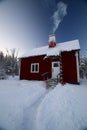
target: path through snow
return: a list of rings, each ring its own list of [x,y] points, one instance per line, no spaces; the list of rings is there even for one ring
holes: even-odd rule
[[[43,100],[38,109],[37,118],[37,130],[87,130],[87,102],[85,102],[85,99],[87,99],[87,89],[86,85],[84,86],[65,84],[67,85],[63,86],[60,84],[58,84],[56,88],[49,93]]]
[[[54,89],[50,91],[45,89],[45,85],[44,82],[36,81],[19,81],[18,79],[14,80],[12,79],[8,79],[10,80],[1,80],[0,83],[0,130],[87,130],[87,101],[86,103],[87,95],[87,81],[81,81],[81,85],[73,85],[67,84],[63,86],[59,83]]]
[[[21,126],[21,130],[36,130],[37,124],[36,126],[37,120],[36,122],[37,116],[38,106],[39,108],[40,104],[45,97],[47,95],[48,91],[42,95],[30,106],[25,108],[23,112],[23,121]]]

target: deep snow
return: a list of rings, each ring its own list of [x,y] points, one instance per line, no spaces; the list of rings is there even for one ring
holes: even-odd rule
[[[45,83],[40,81],[24,81],[26,80],[21,81],[17,78],[10,78],[7,80],[0,80],[0,130],[87,130],[87,84],[87,80],[83,81],[82,79],[80,85],[73,85],[67,84],[63,86],[59,84],[53,89],[47,90],[45,87]]]

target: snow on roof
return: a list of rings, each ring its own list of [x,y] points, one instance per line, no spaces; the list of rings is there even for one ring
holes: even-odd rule
[[[53,48],[49,48],[49,46],[45,46],[37,48],[30,50],[28,54],[25,54],[20,57],[21,58],[34,56],[45,55],[50,56],[54,56],[55,54],[55,56],[60,54],[60,52],[66,51],[79,50],[80,49],[79,40],[74,40],[70,41],[61,43],[59,43]]]

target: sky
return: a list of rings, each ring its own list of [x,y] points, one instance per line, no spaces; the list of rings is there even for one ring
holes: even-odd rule
[[[83,55],[87,55],[87,0],[0,0],[0,50],[4,51],[5,53],[6,48],[9,50],[15,48],[19,51],[19,55],[23,55],[21,54],[27,53],[33,48],[44,46],[48,44],[48,36],[54,33],[55,34],[57,43],[60,43],[72,40],[79,39],[81,49],[80,54]]]

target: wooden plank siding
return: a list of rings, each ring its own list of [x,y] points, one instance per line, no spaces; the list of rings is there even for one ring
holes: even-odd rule
[[[44,59],[45,55],[41,56],[37,56],[26,58],[22,58],[21,61],[21,66],[20,75],[20,79],[35,80],[43,80],[47,78],[48,75],[48,78],[51,78],[51,59],[49,58],[45,58]],[[34,63],[39,63],[39,73],[31,73],[31,64]],[[44,75],[47,71],[49,73],[45,75]]]
[[[63,80],[64,82],[73,83],[77,83],[77,71],[76,60],[75,51],[70,51],[72,52],[63,52],[61,53],[62,59],[62,70]]]

